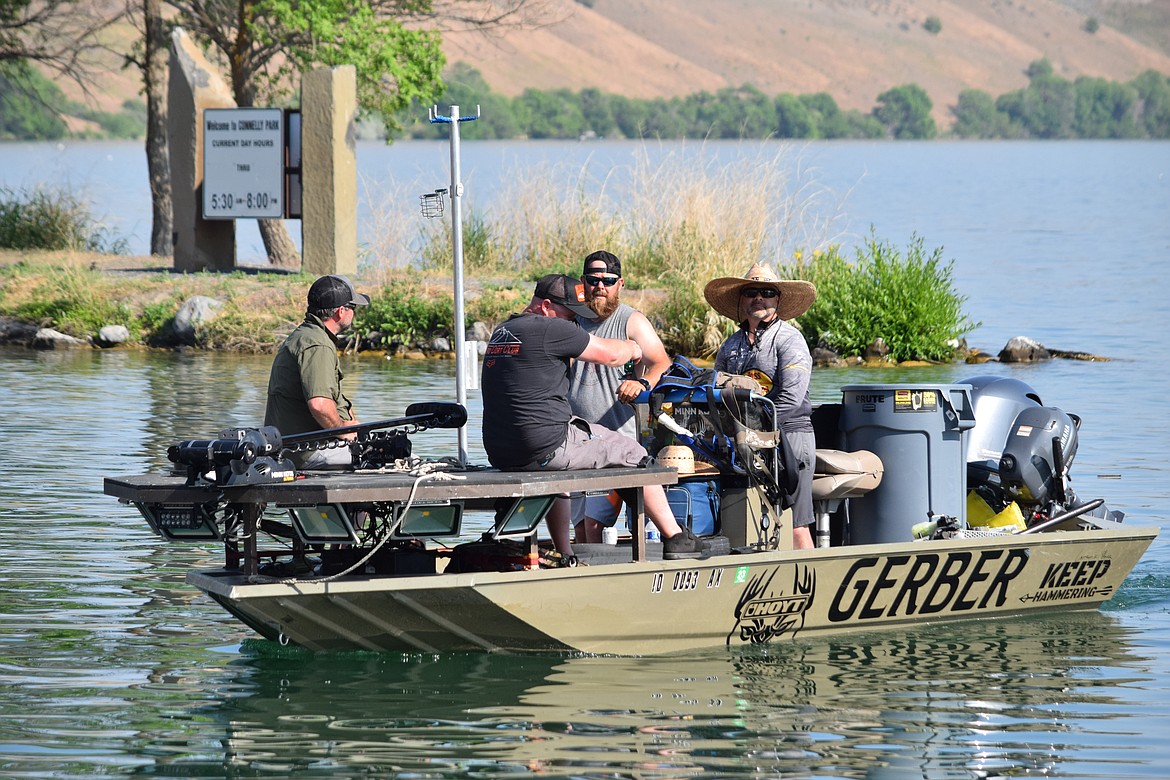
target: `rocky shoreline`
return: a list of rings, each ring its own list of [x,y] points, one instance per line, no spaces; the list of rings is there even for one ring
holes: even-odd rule
[[[10,317],[0,316],[0,344],[38,350],[138,348],[144,349],[159,348],[129,344],[130,331],[123,325],[109,325],[100,329],[96,337],[83,339]],[[992,362],[1011,363],[1032,363],[1058,359],[1104,362],[1111,358],[1083,352],[1050,348],[1029,337],[1017,336],[1010,339],[998,353],[993,355],[977,348],[968,348],[965,343],[956,346],[957,360],[973,364]],[[888,347],[878,338],[862,356],[841,357],[831,350],[819,346],[811,351],[815,367],[837,367],[860,366],[878,367],[897,365],[903,367],[936,364],[924,361],[905,361],[897,363],[888,358]],[[172,327],[174,338],[162,348],[169,350],[195,349],[194,331],[197,323],[215,315],[212,299],[201,300],[197,298],[189,300],[176,316]],[[354,342],[342,343],[347,352],[413,359],[454,357],[449,339],[435,338],[428,342],[411,345],[397,344],[388,349],[383,346],[372,348]],[[482,340],[487,325],[476,323],[468,333],[468,339]]]

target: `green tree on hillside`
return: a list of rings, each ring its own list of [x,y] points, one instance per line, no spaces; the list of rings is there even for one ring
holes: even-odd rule
[[[61,91],[40,73],[37,66],[86,86],[97,71],[94,55],[99,48],[98,33],[121,17],[118,13],[100,14],[92,7],[92,0],[0,0],[0,138],[55,138],[63,136],[66,128],[59,115],[65,102]]]
[[[878,105],[874,111],[875,118],[885,126],[892,137],[896,139],[931,139],[937,135],[937,128],[931,115],[932,103],[925,90],[916,84],[907,84],[886,91],[878,96]]]
[[[32,140],[55,139],[63,137],[67,129],[59,114],[59,107],[64,103],[64,96],[58,88],[25,63],[8,63],[0,72],[0,140]]]
[[[1131,82],[1141,102],[1140,122],[1146,135],[1152,138],[1170,139],[1170,78],[1151,70],[1142,73]]]
[[[995,139],[1019,137],[1022,133],[1021,129],[1013,125],[1009,116],[998,109],[992,96],[980,90],[969,89],[961,91],[956,105],[952,110],[955,120],[951,131],[960,138],[972,138]]]
[[[1140,130],[1136,121],[1137,91],[1131,86],[1108,81],[1100,78],[1087,78],[1081,77],[1074,84],[1075,102],[1074,135],[1083,138],[1139,138]]]
[[[1065,79],[1055,75],[1050,62],[1045,59],[1032,63],[1026,72],[1031,82],[1026,88],[1002,95],[996,102],[997,108],[1008,115],[1014,123],[1020,124],[1031,137],[1043,139],[1063,139],[1074,137],[1074,121],[1076,114],[1076,98],[1073,85]]]
[[[807,106],[797,97],[787,92],[776,96],[774,101],[776,136],[783,138],[815,138],[817,133],[816,123],[812,113]]]

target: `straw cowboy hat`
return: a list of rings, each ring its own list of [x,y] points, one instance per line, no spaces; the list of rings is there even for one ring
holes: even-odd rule
[[[744,320],[747,312],[742,303],[740,293],[745,287],[772,287],[779,293],[776,306],[778,317],[783,320],[792,320],[807,311],[816,298],[816,288],[812,283],[801,280],[780,280],[769,265],[756,264],[742,277],[723,277],[714,279],[707,284],[704,290],[704,298],[719,313],[738,323]]]
[[[696,461],[693,452],[689,447],[677,445],[662,447],[654,460],[660,465],[672,468],[678,471],[680,476],[695,475],[711,475],[720,473],[718,468],[712,464],[701,461]]]

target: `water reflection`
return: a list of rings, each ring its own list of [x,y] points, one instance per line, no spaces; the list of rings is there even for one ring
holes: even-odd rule
[[[240,623],[184,582],[186,570],[219,565],[215,546],[166,544],[153,535],[135,512],[102,494],[102,476],[167,469],[166,448],[180,440],[261,422],[270,357],[82,351],[38,352],[0,348],[0,380],[20,409],[0,420],[0,571],[0,775],[356,776],[402,773],[423,777],[543,775],[585,777],[745,776],[958,777],[1040,774],[1134,776],[1170,761],[1159,731],[1170,711],[1170,647],[1165,640],[1170,603],[1170,559],[1163,534],[1104,612],[856,637],[841,640],[648,659],[538,657],[350,655],[313,657],[254,640]],[[1038,387],[1045,400],[1086,416],[1074,475],[1078,491],[1130,511],[1130,522],[1155,522],[1165,514],[1169,419],[1149,414],[1137,426],[1112,392],[1120,382],[1134,399],[1150,398],[1162,384],[1121,364],[1091,365],[1068,362],[1045,367],[945,366],[918,372],[815,371],[815,399],[836,402],[842,383],[954,382],[978,373],[1009,372]],[[414,400],[452,399],[452,362],[360,359],[344,365],[363,420],[397,417]],[[454,432],[437,430],[414,437],[415,452],[432,456],[451,454]],[[472,393],[469,434],[472,461],[484,462],[478,434],[481,407]],[[1098,480],[1096,474],[1120,472],[1123,479]]]
[[[928,777],[1086,773],[1086,755],[1109,746],[1110,734],[1130,730],[1122,689],[1149,682],[1144,659],[1131,645],[1132,631],[1098,612],[1026,621],[1007,621],[979,627],[977,640],[969,629],[949,628],[771,649],[767,652],[723,652],[659,658],[457,656],[423,657],[354,654],[314,656],[255,641],[245,648],[250,655],[232,666],[238,679],[232,700],[194,710],[192,718],[222,723],[225,733],[224,765],[240,770],[417,772],[447,777],[495,765],[497,771],[597,777],[674,777],[705,773],[751,776]]]

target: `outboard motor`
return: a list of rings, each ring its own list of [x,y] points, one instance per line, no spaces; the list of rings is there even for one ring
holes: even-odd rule
[[[963,381],[972,387],[972,402],[975,424],[966,434],[965,459],[967,466],[967,485],[970,490],[987,485],[998,488],[1000,462],[1005,444],[1017,416],[1026,409],[1042,406],[1041,399],[1034,389],[1022,381],[1009,377],[989,375],[976,377]]]
[[[1065,507],[1076,500],[1067,484],[1067,477],[1077,450],[1080,418],[1053,407],[1035,407],[1026,409],[1018,414],[1008,434],[999,463],[999,474],[1003,490],[1010,498],[1026,506],[1045,506],[1053,502]]]

